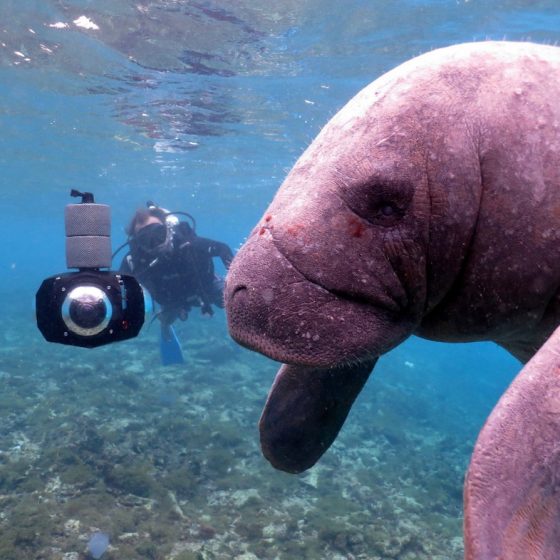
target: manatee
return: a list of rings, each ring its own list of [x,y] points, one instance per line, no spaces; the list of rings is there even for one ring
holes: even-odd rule
[[[260,421],[261,450],[274,467],[296,474],[312,466],[331,445],[377,360],[412,334],[431,340],[452,342],[493,341],[526,364],[493,410],[476,443],[465,483],[465,557],[470,560],[550,559],[559,557],[560,541],[560,331],[555,331],[560,319],[560,48],[528,43],[492,41],[457,45],[429,52],[399,66],[368,85],[332,118],[296,163],[229,269],[225,295],[229,332],[238,343],[283,363],[274,381]]]

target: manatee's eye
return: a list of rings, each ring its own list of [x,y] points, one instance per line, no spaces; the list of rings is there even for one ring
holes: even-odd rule
[[[395,212],[395,207],[389,204],[386,204],[381,207],[380,212],[383,216],[387,216],[385,217],[392,216]]]
[[[403,216],[405,212],[406,205],[401,201],[387,200],[383,198],[381,200],[373,202],[372,206],[369,213],[371,222],[374,223],[385,226],[391,226],[396,224]]]
[[[369,181],[359,183],[355,185],[346,186],[341,189],[344,201],[356,214],[373,225],[390,228],[398,225],[405,216],[412,201],[414,190],[414,184],[409,181],[372,177]]]

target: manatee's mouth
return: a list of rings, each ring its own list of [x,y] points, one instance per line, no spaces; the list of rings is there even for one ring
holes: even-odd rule
[[[341,353],[341,340],[335,340],[326,333],[324,328],[319,327],[314,330],[299,330],[296,325],[290,325],[287,329],[293,329],[293,336],[286,336],[286,324],[278,324],[274,318],[259,313],[255,313],[250,323],[239,319],[236,309],[247,309],[251,307],[254,296],[248,286],[236,286],[231,296],[231,303],[227,305],[230,334],[235,341],[245,347],[263,354],[271,359],[282,363],[315,368],[333,368],[343,364],[347,365],[378,357],[381,353],[374,353],[365,345],[353,344],[351,348],[346,345]],[[337,297],[325,290],[332,297],[332,302],[323,302],[321,317],[334,317],[340,314],[340,310],[347,305],[361,308],[363,304]],[[344,310],[347,316],[352,315],[354,319],[344,319],[344,322],[355,324],[359,321],[365,322],[365,313],[359,313],[355,308],[351,314]],[[321,343],[325,338],[329,340],[328,344]],[[346,334],[352,330],[350,326]],[[345,338],[342,334],[339,339]],[[324,326],[329,322],[325,320]]]
[[[382,297],[374,300],[336,289],[328,289],[303,272],[274,244],[265,246],[250,241],[234,259],[227,278],[225,296],[229,330],[232,338],[241,345],[261,353],[276,361],[294,365],[314,367],[335,367],[342,364],[357,363],[377,357],[404,339],[410,332],[402,318],[402,310],[396,302]]]

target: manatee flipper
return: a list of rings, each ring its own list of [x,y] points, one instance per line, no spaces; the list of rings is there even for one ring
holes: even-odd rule
[[[377,360],[373,359],[359,364],[329,369],[318,369],[289,365],[283,365],[278,372],[269,394],[259,423],[261,447],[264,455],[275,468],[292,473],[299,473],[311,467],[332,444],[344,422],[354,401],[366,382]]]
[[[465,560],[499,559],[504,560],[551,560],[559,557],[560,543],[560,327],[520,372],[495,407],[478,437],[468,471],[464,489],[465,507]]]

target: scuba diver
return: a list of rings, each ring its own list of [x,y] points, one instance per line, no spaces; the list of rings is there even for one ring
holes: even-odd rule
[[[212,305],[223,308],[223,279],[215,274],[213,258],[218,256],[227,270],[233,258],[232,250],[224,243],[197,236],[194,218],[185,212],[171,212],[148,201],[147,208],[136,211],[126,231],[129,240],[116,251],[129,244],[129,252],[123,259],[120,266],[120,273],[133,275],[148,291],[161,308],[158,316],[161,326],[160,348],[162,364],[183,363],[183,356],[172,325],[175,320],[186,320],[192,307],[199,307],[204,315],[213,315]],[[192,224],[179,219],[180,215],[188,217]]]

